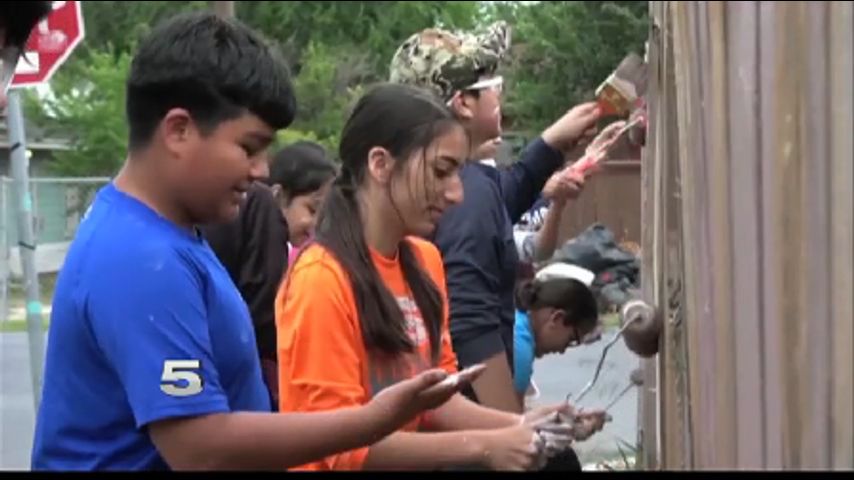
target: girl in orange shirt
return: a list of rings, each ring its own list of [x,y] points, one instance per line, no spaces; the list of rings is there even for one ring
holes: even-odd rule
[[[276,302],[281,412],[312,412],[363,405],[385,388],[435,365],[455,373],[457,362],[450,343],[444,269],[440,253],[432,244],[417,237],[430,236],[444,210],[462,201],[463,191],[458,171],[469,156],[470,141],[462,125],[439,100],[421,89],[399,85],[380,85],[360,100],[344,129],[340,145],[341,173],[332,186],[318,219],[315,242],[301,252],[279,291]],[[544,449],[537,446],[533,425],[553,417],[559,407],[541,409],[522,416],[481,407],[458,394],[443,405],[372,446],[336,455],[300,468],[307,470],[409,469],[428,470],[467,466],[501,470],[527,470],[542,464]],[[558,438],[571,439],[568,427],[551,425]]]

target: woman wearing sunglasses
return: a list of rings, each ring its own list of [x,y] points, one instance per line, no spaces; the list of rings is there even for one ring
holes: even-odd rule
[[[535,359],[551,354],[563,354],[567,349],[598,340],[599,323],[597,303],[589,287],[595,277],[592,272],[573,265],[558,263],[549,266],[539,271],[533,280],[521,282],[516,291],[516,312],[514,336],[514,385],[520,404],[525,405],[524,398],[529,389],[536,391],[532,378]],[[543,471],[580,471],[582,467],[576,454],[572,448],[566,448],[548,462]],[[601,430],[604,425],[604,412],[592,411],[583,416],[584,430],[594,433]]]
[[[550,354],[562,354],[569,348],[578,346],[595,336],[598,330],[598,310],[595,298],[589,287],[594,278],[594,273],[569,264],[554,264],[539,271],[534,280],[521,283],[516,291],[516,303],[517,307],[514,336],[514,386],[521,400],[531,384],[534,360]]]

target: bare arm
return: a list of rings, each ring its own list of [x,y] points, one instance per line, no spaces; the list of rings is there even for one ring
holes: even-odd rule
[[[442,370],[430,370],[387,388],[364,406],[339,408],[335,410],[309,413],[225,413],[154,422],[149,427],[149,433],[155,446],[173,470],[281,470],[310,463],[338,453],[365,447],[376,442],[400,428],[421,412],[438,408],[459,392],[473,377],[462,376],[454,383],[442,382],[448,376]]]
[[[378,440],[395,428],[381,428],[383,421],[371,407],[366,406],[318,413],[293,413],[283,414],[249,413],[218,414],[200,417],[159,422],[151,425],[149,429],[152,440],[160,453],[173,470],[283,470],[315,461],[336,453],[366,446]]]
[[[506,353],[502,351],[483,362],[488,369],[476,380],[471,384],[477,396],[478,401],[482,406],[517,414],[522,412],[522,407],[516,397],[511,373]]]
[[[561,200],[554,200],[549,208],[540,231],[538,233],[536,239],[536,245],[534,255],[535,262],[544,262],[549,260],[552,256],[557,246],[557,243],[561,218],[566,206],[566,202]]]
[[[482,444],[480,432],[461,431],[448,433],[423,433],[401,432],[393,434],[371,447],[362,469],[369,471],[384,470],[434,470],[471,465],[483,465],[486,450]]]
[[[517,424],[507,428],[487,430],[472,430],[449,433],[396,433],[371,447],[363,466],[365,470],[435,470],[468,466],[480,466],[492,470],[529,470],[534,466],[539,454],[533,429],[527,425]]]
[[[522,421],[520,415],[485,407],[473,402],[461,395],[457,395],[430,415],[430,426],[433,430],[442,432],[466,430],[486,430],[510,427],[518,424]]]

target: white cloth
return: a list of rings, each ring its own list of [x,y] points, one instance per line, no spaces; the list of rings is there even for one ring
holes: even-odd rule
[[[555,279],[565,279],[567,278],[577,280],[589,288],[595,279],[595,273],[577,266],[565,263],[554,263],[544,268],[537,272],[535,279],[543,282]]]

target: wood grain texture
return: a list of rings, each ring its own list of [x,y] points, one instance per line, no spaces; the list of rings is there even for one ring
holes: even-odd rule
[[[651,2],[651,10],[661,29],[651,63],[650,110],[651,130],[644,165],[643,199],[646,216],[643,222],[644,275],[654,285],[644,293],[682,316],[670,316],[658,365],[658,411],[660,467],[671,469],[854,469],[854,254],[852,190],[854,186],[854,103],[852,2],[795,2]]]

